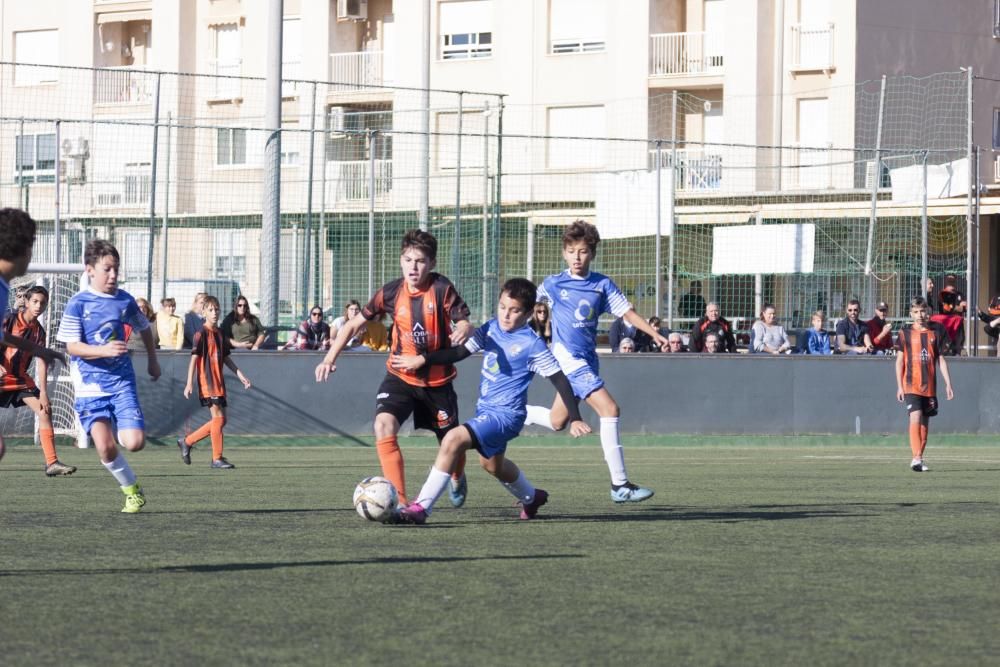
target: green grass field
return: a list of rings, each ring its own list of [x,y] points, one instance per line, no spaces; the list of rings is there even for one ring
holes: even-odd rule
[[[903,438],[872,440],[841,438],[627,438],[626,452],[633,478],[658,490],[655,498],[638,506],[614,506],[608,498],[606,469],[596,437],[570,445],[568,438],[521,438],[509,453],[552,498],[535,522],[519,522],[512,498],[491,478],[470,464],[470,499],[465,509],[453,510],[445,498],[425,527],[385,526],[362,521],[349,504],[356,481],[379,470],[373,449],[345,443],[332,446],[278,447],[228,440],[227,455],[239,468],[231,472],[209,470],[207,448],[196,449],[194,466],[181,465],[175,446],[160,444],[129,456],[149,501],[141,515],[121,515],[122,495],[93,452],[60,447],[61,459],[82,468],[72,478],[46,479],[38,449],[12,446],[0,466],[0,660],[3,665],[497,664],[898,665],[995,665],[1000,654],[1000,454],[994,440],[932,436],[927,474],[912,474]],[[427,437],[405,440],[411,494],[418,489],[435,450]]]

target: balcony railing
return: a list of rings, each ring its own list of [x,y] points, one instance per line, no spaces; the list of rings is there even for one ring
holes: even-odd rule
[[[333,82],[332,89],[341,91],[348,90],[361,90],[379,87],[384,84],[383,57],[383,51],[364,51],[349,53],[334,53],[330,55],[330,73],[329,80]]]
[[[834,23],[829,23],[825,25],[804,25],[800,24],[791,26],[792,36],[792,57],[791,70],[830,70],[834,68]]]
[[[152,182],[151,167],[148,165],[126,166],[124,173],[102,175],[98,174],[92,179],[94,190],[94,203],[97,208],[126,208],[147,207],[150,199]]]
[[[336,180],[335,201],[369,200],[371,181],[369,160],[339,161],[330,163],[334,170]],[[387,194],[392,190],[392,181],[393,167],[392,160],[374,160],[374,181],[375,197]]]
[[[233,59],[216,59],[210,61],[210,73],[218,76],[211,81],[212,88],[211,95],[214,99],[234,99],[241,96],[241,81],[238,77],[242,75],[242,59],[235,58]]]
[[[131,104],[148,103],[152,101],[155,84],[155,75],[136,67],[114,67],[94,70],[94,104]]]
[[[672,33],[654,34],[650,36],[650,76],[660,76],[718,75],[723,73],[722,37],[718,35],[701,32],[688,32],[686,33]]]
[[[717,190],[722,187],[723,165],[723,156],[709,148],[688,148],[676,150],[675,187],[677,191],[704,191]],[[669,169],[674,166],[673,153],[668,148],[659,152],[662,169]],[[656,161],[657,151],[651,150],[649,154],[649,161],[650,169],[656,169]]]

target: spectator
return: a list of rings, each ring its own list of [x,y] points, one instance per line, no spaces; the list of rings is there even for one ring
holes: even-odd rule
[[[736,341],[732,330],[732,326],[726,319],[722,317],[719,305],[714,302],[709,302],[706,307],[704,315],[693,326],[690,338],[690,345],[693,352],[704,352],[704,339],[708,333],[714,333],[719,340],[720,348],[717,352],[736,353]]]
[[[669,329],[661,326],[662,322],[660,317],[653,316],[649,318],[648,322],[652,328],[666,338],[669,334]],[[652,352],[656,353],[661,352],[660,346],[658,346],[650,337],[648,342],[644,347],[637,350],[639,352]]]
[[[358,349],[366,349],[375,352],[388,352],[390,349],[387,329],[383,323],[384,314],[374,319],[367,322],[361,333],[361,344]]]
[[[957,276],[953,274],[947,274],[944,279],[944,286],[939,294],[938,314],[931,317],[931,321],[941,324],[946,330],[948,337],[945,354],[956,355],[960,354],[965,341],[964,316],[967,309],[967,303],[963,294],[957,289]]]
[[[860,302],[856,299],[851,299],[848,303],[846,310],[846,317],[839,321],[836,328],[837,350],[843,354],[855,355],[871,353],[874,348],[865,323],[860,320]]]
[[[154,347],[158,347],[157,329],[155,320],[156,314],[147,300],[141,297],[134,298],[140,310],[152,326],[150,328],[153,335],[154,343]],[[131,337],[132,328],[129,324],[125,324],[124,326],[127,349],[143,351],[146,349],[141,337]]]
[[[873,353],[879,355],[884,355],[889,354],[894,348],[892,332],[892,325],[887,320],[888,306],[886,302],[881,301],[876,304],[875,310],[875,314],[872,319],[865,323],[869,338],[873,347]]]
[[[673,332],[668,335],[668,341],[667,350],[671,353],[682,353],[687,352],[687,348],[684,345],[683,338],[679,332]]]
[[[180,350],[184,343],[184,321],[179,317],[175,315],[176,307],[176,299],[168,297],[161,299],[161,311],[157,314],[155,322],[157,335],[161,349]]]
[[[803,354],[824,355],[832,355],[833,351],[831,347],[830,336],[823,326],[825,319],[825,314],[821,309],[812,314],[811,319],[811,328],[805,330],[800,334],[800,338],[798,342],[798,351]]]
[[[776,323],[776,311],[773,304],[765,304],[762,310],[760,319],[754,323],[751,332],[751,351],[757,353],[784,354],[790,349],[789,339],[784,328]]]
[[[705,299],[701,295],[701,283],[697,280],[691,280],[689,288],[689,292],[681,296],[678,305],[678,313],[681,318],[699,318],[706,309]]]
[[[236,300],[233,311],[224,318],[221,328],[224,336],[234,349],[259,350],[266,338],[266,331],[259,319],[250,312],[249,302],[243,295],[239,295]]]
[[[997,356],[1000,357],[1000,296],[996,296],[990,301],[987,312],[980,311],[978,314],[979,319],[984,323],[984,331],[996,348]]]
[[[184,336],[183,349],[191,349],[194,336],[196,333],[200,332],[204,324],[204,318],[202,314],[202,310],[204,305],[204,300],[208,295],[204,292],[200,292],[195,295],[190,311],[185,314],[184,321]]]
[[[704,335],[702,348],[702,352],[706,354],[716,354],[722,352],[720,339],[719,335],[713,332],[709,332]]]
[[[652,338],[640,330],[635,326],[627,322],[622,318],[617,318],[612,324],[609,330],[609,344],[612,352],[619,352],[620,342],[626,338],[632,339],[635,350],[640,350],[646,348],[652,342]]]
[[[360,313],[361,307],[358,301],[351,299],[345,305],[343,314],[335,319],[331,325],[331,340],[335,339],[340,329],[348,322]],[[349,339],[343,349],[351,349],[361,345],[364,331],[362,330]]]
[[[635,342],[632,338],[626,337],[619,340],[618,353],[632,353],[636,352],[636,346]]]
[[[532,317],[529,321],[529,326],[544,340],[547,345],[551,345],[552,337],[550,311],[548,304],[544,302],[537,302],[534,308]]]
[[[283,348],[287,350],[324,350],[329,348],[331,339],[331,327],[323,318],[323,309],[315,305],[310,311],[309,319],[303,321]]]

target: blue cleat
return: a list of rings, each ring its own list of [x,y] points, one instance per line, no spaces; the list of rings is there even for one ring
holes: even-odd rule
[[[466,501],[468,490],[466,477],[464,473],[457,481],[453,477],[450,481],[449,486],[449,498],[452,505],[457,508],[462,507]]]
[[[624,485],[616,487],[613,486],[610,492],[612,501],[618,504],[627,503],[636,503],[644,501],[652,497],[654,494],[653,490],[638,486],[627,481]]]

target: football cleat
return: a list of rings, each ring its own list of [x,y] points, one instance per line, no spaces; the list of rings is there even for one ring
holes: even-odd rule
[[[189,466],[191,462],[190,454],[192,447],[186,443],[186,439],[185,436],[178,436],[176,441],[181,455],[182,461]]]
[[[210,467],[214,469],[233,469],[236,467],[228,461],[223,457],[220,458],[213,460]]]
[[[449,498],[452,505],[457,508],[463,506],[466,500],[468,491],[467,479],[464,472],[458,480],[451,478],[449,486]]]
[[[46,476],[50,477],[70,475],[74,473],[77,469],[77,467],[66,465],[57,460],[51,464],[47,465],[44,471]]]
[[[418,503],[415,502],[400,509],[395,515],[395,519],[393,523],[417,525],[422,525],[426,522],[428,515],[425,509]]]
[[[121,513],[138,513],[147,502],[142,491],[137,483],[127,487],[122,487],[122,490],[125,495],[125,505]]]
[[[919,458],[914,458],[911,462],[910,467],[912,471],[917,472],[925,472],[929,471],[928,466]]]
[[[654,494],[653,490],[635,485],[627,481],[625,484],[617,487],[612,487],[610,494],[612,501],[618,504],[627,503],[636,503],[644,501],[652,497]]]
[[[530,520],[535,518],[540,507],[546,504],[548,500],[549,494],[545,491],[541,489],[536,489],[533,500],[529,503],[523,504],[520,515],[520,520]]]

